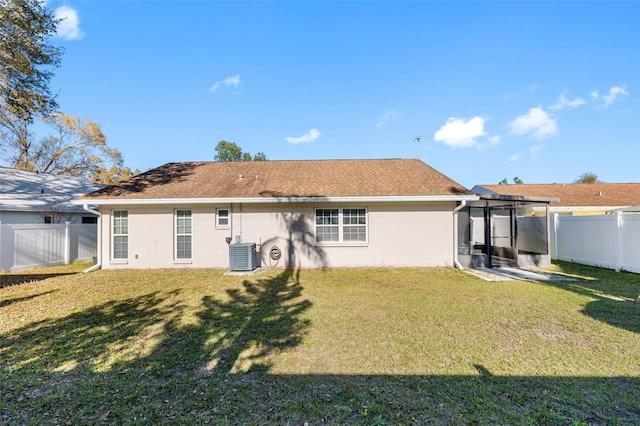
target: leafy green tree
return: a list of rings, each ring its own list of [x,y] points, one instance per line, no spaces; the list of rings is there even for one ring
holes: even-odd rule
[[[524,182],[518,177],[514,177],[513,179],[513,183],[516,184],[523,184]],[[502,180],[497,183],[500,185],[508,185],[509,183],[507,179],[508,178],[503,178]]]
[[[81,177],[99,183],[111,183],[135,173],[123,166],[122,152],[107,146],[106,139],[99,126],[89,120],[82,120],[56,112],[58,107],[50,85],[56,67],[60,67],[62,48],[52,45],[49,40],[56,32],[59,21],[43,0],[0,0],[0,147],[0,156],[16,168]],[[41,121],[55,130],[53,135],[37,140],[31,130],[35,120]]]
[[[592,172],[585,172],[577,178],[574,182],[575,183],[585,183],[589,184],[596,183],[601,183],[601,182],[598,178],[597,174],[596,174]]]
[[[58,22],[52,11],[48,10],[42,0],[0,0],[0,98],[2,113],[30,123],[37,114],[45,115],[55,110],[57,105],[49,85],[53,74],[52,68],[59,67],[62,52],[61,48],[49,44],[48,39],[55,34]]]
[[[234,143],[223,140],[216,145],[215,150],[216,154],[213,160],[221,162],[240,161],[267,161],[265,154],[261,152],[252,157],[250,153],[242,151],[240,147]]]
[[[29,152],[30,136],[29,127],[35,118],[45,117],[57,109],[57,103],[50,87],[50,82],[53,76],[53,69],[59,67],[62,52],[62,48],[51,45],[48,40],[56,31],[58,21],[42,0],[0,0],[0,145],[5,145],[9,139],[21,146],[20,152]]]
[[[264,153],[263,152],[259,152],[253,156],[253,161],[266,161],[267,159]]]

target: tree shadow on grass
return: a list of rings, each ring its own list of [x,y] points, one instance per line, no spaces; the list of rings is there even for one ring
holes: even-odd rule
[[[226,388],[221,383],[236,383],[228,376],[244,372],[266,374],[271,366],[270,356],[297,345],[301,342],[310,321],[301,317],[312,304],[302,297],[302,287],[295,277],[294,270],[285,270],[276,277],[245,281],[238,288],[227,289],[224,299],[204,294],[193,320],[185,320],[185,306],[181,304],[179,292],[149,294],[126,300],[109,302],[59,319],[38,321],[0,336],[0,422],[25,424],[52,412],[51,423],[63,423],[68,419],[80,424],[92,423],[102,417],[122,423],[131,422],[130,414],[142,407],[140,418],[152,418],[154,423],[163,419],[164,406],[175,408],[174,403],[190,406],[194,388],[201,384],[214,386],[208,392]]]
[[[584,306],[582,313],[592,318],[610,325],[640,334],[640,305],[633,302],[640,292],[640,275],[626,272],[617,272],[600,268],[561,262],[556,262],[562,272],[576,277],[578,281],[554,281],[544,282],[543,285],[550,285],[585,296],[595,299]]]
[[[34,323],[0,336],[0,424],[219,424],[224,425],[309,424],[570,424],[581,421],[590,424],[640,424],[639,377],[557,377],[497,376],[480,364],[475,365],[480,375],[386,375],[272,374],[273,357],[296,347],[305,337],[310,324],[304,315],[312,306],[292,269],[271,277],[245,281],[227,290],[222,298],[204,294],[193,315],[188,315],[179,293],[152,293],[121,301],[112,301],[62,318]]]
[[[45,280],[50,278],[68,275],[72,275],[78,272],[66,272],[64,273],[4,273],[0,274],[0,288],[29,283]]]
[[[110,352],[126,346],[128,340],[140,335],[144,330],[171,317],[179,314],[179,307],[171,303],[167,303],[176,293],[162,295],[157,292],[122,301],[113,301],[55,320],[42,320],[25,326],[0,337],[0,366],[4,369],[22,369],[42,372],[81,368],[88,370],[95,370],[97,364],[103,362]]]
[[[226,299],[219,299],[206,294],[202,299],[201,309],[195,314],[198,320],[195,324],[180,325],[179,317],[165,323],[164,330],[165,340],[148,356],[136,362],[145,364],[148,372],[157,376],[170,375],[177,369],[190,376],[211,376],[218,377],[241,371],[268,371],[271,366],[269,356],[278,352],[296,346],[301,342],[310,321],[301,317],[312,303],[302,297],[302,286],[294,277],[293,270],[285,270],[275,277],[242,282],[242,287],[226,290]]]
[[[22,297],[17,297],[12,299],[0,300],[0,308],[8,306],[17,303],[28,301],[36,298],[42,296],[53,293],[59,291],[57,290],[52,290],[41,293]]]

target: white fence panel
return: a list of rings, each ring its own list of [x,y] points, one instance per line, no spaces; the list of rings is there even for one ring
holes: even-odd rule
[[[90,259],[97,250],[97,224],[0,224],[0,271],[12,271],[59,264],[67,264],[77,259]]]
[[[36,267],[43,264],[46,265],[65,264],[65,225],[17,225],[14,229],[15,246],[14,263],[12,269],[24,269]]]
[[[623,215],[622,229],[623,239],[621,243],[621,268],[627,271],[638,273],[640,273],[640,215],[636,214],[632,215]]]
[[[88,260],[96,256],[97,248],[97,225],[93,224],[71,224],[71,259]]]
[[[579,216],[562,216],[554,215],[552,227],[553,236],[552,255],[554,259],[619,270],[623,270],[640,273],[640,216],[620,213],[615,215]]]

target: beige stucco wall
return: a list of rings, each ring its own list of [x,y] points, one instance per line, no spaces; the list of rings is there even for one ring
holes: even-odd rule
[[[239,236],[242,242],[256,242],[260,248],[263,267],[305,267],[448,266],[453,265],[453,202],[340,204],[316,203],[283,203],[179,206],[193,211],[192,257],[191,261],[175,261],[174,256],[174,208],[153,206],[111,206],[102,208],[102,263],[104,269],[125,268],[193,267],[198,268],[228,268],[228,247],[224,237],[232,237],[233,241]],[[368,243],[320,245],[314,242],[314,209],[322,207],[363,207],[368,209]],[[129,214],[129,257],[127,261],[113,261],[111,257],[111,214],[112,210],[127,210]],[[232,212],[231,227],[215,228],[215,208],[230,208]],[[276,263],[268,258],[269,249],[274,246],[280,248],[283,257]]]

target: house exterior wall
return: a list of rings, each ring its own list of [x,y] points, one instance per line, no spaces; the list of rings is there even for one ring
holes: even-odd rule
[[[422,202],[418,203],[348,203],[337,205],[333,203],[272,203],[258,204],[182,205],[177,208],[192,210],[192,259],[185,261],[175,259],[175,206],[103,206],[100,211],[102,215],[102,265],[103,269],[184,267],[203,268],[229,268],[228,247],[225,238],[230,237],[232,241],[253,242],[258,245],[263,267],[296,267],[311,268],[332,267],[419,266],[449,266],[453,264],[453,212],[456,202]],[[334,244],[315,244],[315,208],[367,208],[368,241],[364,243]],[[128,259],[124,261],[112,259],[112,214],[114,210],[128,210]],[[230,226],[216,228],[216,209],[230,209]],[[269,259],[269,250],[274,246],[280,249],[282,257],[276,261]]]
[[[30,211],[0,211],[0,223],[7,224],[44,224],[44,216],[49,216],[53,215],[44,212]],[[64,224],[68,218],[71,224],[78,224],[82,223],[82,217],[85,216],[89,217],[93,215],[86,213],[56,213],[57,216],[55,222]]]

